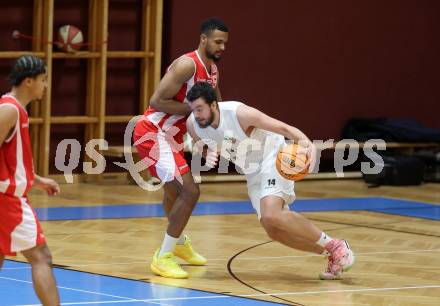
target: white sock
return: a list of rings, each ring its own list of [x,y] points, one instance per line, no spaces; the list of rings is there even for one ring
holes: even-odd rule
[[[175,238],[165,233],[164,239],[162,243],[158,257],[161,257],[164,253],[169,252],[173,252],[175,248],[176,244],[179,239],[180,238]]]
[[[317,242],[316,243],[323,247],[325,247],[326,244],[333,240],[332,238],[323,232],[322,231],[321,236]]]
[[[185,240],[185,236],[182,232],[181,236],[180,236],[178,241],[177,244],[182,245],[184,244],[186,239]]]

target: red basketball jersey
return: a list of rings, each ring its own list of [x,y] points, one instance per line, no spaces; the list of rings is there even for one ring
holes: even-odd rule
[[[0,193],[16,197],[24,197],[32,185],[34,180],[34,172],[32,156],[32,152],[29,134],[29,123],[27,111],[12,95],[5,95],[0,98],[0,112],[7,104],[16,109],[18,115],[18,119],[12,133],[3,143],[0,147]]]
[[[183,134],[186,133],[186,122],[187,116],[169,114],[156,110],[150,106],[146,111],[144,118],[140,123],[144,132],[153,131],[157,131],[159,127],[165,132],[169,127],[174,126],[179,129],[179,133],[175,136],[175,140],[179,143],[183,143]],[[183,103],[188,92],[196,82],[200,81],[207,82],[212,85],[216,89],[217,83],[218,72],[216,64],[212,64],[210,68],[210,73],[209,73],[202,60],[197,50],[183,55],[193,60],[195,67],[195,73],[189,80],[184,83],[176,95],[173,99]]]

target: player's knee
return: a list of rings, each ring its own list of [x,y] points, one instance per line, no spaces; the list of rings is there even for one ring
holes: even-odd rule
[[[265,225],[263,226],[269,238],[275,241],[279,241],[280,237],[279,239],[280,234],[279,233],[279,229],[273,226],[269,225]]]
[[[263,215],[260,221],[269,237],[274,240],[279,240],[279,227],[278,229],[279,224],[279,220],[278,216],[274,215]]]
[[[175,197],[165,194],[164,195],[164,202],[171,203],[173,203],[175,201]]]
[[[52,254],[51,256],[50,252],[43,252],[38,258],[38,263],[40,264],[49,265],[47,266],[52,266]]]
[[[29,256],[27,256],[27,258],[31,264],[31,265],[35,264],[52,266],[52,256],[48,248],[46,247],[44,248],[38,249]]]
[[[50,266],[52,266],[53,265],[52,256],[50,252],[47,252],[47,253],[43,255],[42,261],[46,264]]]
[[[200,193],[198,185],[194,184],[195,185],[185,186],[184,185],[183,191],[182,189],[181,196],[187,201],[185,202],[194,203],[194,204],[198,201],[200,194]]]
[[[43,253],[45,254],[41,254],[41,255],[38,259],[37,264],[44,265],[52,267],[53,262],[52,261],[52,257],[50,253]]]
[[[262,222],[265,228],[278,228],[281,222],[280,220],[280,216],[277,214],[263,214],[261,218],[261,222]]]

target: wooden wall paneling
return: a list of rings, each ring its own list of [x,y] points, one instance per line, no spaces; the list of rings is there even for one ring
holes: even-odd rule
[[[52,53],[53,27],[54,0],[43,1],[44,5],[43,31],[44,43],[45,59],[47,66],[47,81],[48,83],[46,93],[41,103],[41,115],[43,122],[41,126],[39,147],[38,160],[38,166],[39,174],[43,176],[47,176],[49,172],[49,159],[51,123],[51,100],[52,78]]]
[[[34,0],[33,11],[33,35],[32,50],[35,52],[40,52],[44,49],[44,44],[42,35],[43,27],[43,0]],[[39,142],[40,124],[31,124],[30,127],[30,134],[34,161],[39,161]],[[30,118],[40,118],[40,102],[30,104]],[[35,170],[38,174],[38,163],[34,163]]]
[[[84,142],[86,143],[95,137],[95,131],[98,125],[97,113],[94,105],[97,92],[96,87],[97,81],[96,83],[97,70],[99,58],[98,57],[88,58],[87,73],[87,81],[86,108],[85,106],[86,116],[92,117],[97,120],[86,125],[84,138]],[[88,52],[100,54],[97,52],[98,46],[98,41],[97,34],[98,28],[97,24],[98,18],[98,1],[89,1],[88,30],[88,42],[90,43]],[[92,181],[93,177],[86,174],[83,178],[85,182]],[[91,161],[86,155],[83,161]]]
[[[0,59],[12,59],[27,54],[31,54],[44,58],[47,65],[48,83],[46,93],[41,102],[31,104],[30,113],[31,135],[36,172],[46,177],[49,173],[50,139],[52,124],[86,124],[83,148],[90,139],[105,139],[105,123],[122,123],[127,122],[134,116],[128,115],[112,115],[106,116],[106,90],[107,58],[128,58],[141,59],[141,72],[140,83],[141,97],[139,103],[139,109],[142,114],[148,105],[148,100],[159,81],[160,77],[162,30],[162,20],[163,0],[142,1],[142,25],[141,50],[121,50],[107,52],[109,0],[89,0],[89,9],[88,50],[73,53],[53,52],[53,36],[54,0],[33,0],[33,42],[31,51],[6,51],[0,52]],[[87,87],[85,114],[77,116],[52,116],[51,112],[52,94],[52,63],[54,59],[67,59],[84,59],[88,61],[87,70]]]
[[[143,113],[148,106],[150,98],[155,88],[158,84],[160,79],[162,43],[162,29],[163,7],[163,0],[143,0],[142,37],[141,43],[142,50],[148,53],[149,56],[144,57],[141,61],[141,76],[140,113]]]

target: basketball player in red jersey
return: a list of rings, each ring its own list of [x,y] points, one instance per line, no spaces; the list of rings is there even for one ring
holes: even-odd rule
[[[203,265],[208,261],[193,249],[188,236],[182,234],[199,196],[199,189],[194,181],[189,167],[184,158],[183,147],[183,136],[186,132],[186,120],[191,110],[185,99],[187,93],[196,82],[200,81],[209,83],[220,98],[220,93],[218,85],[219,79],[216,63],[221,57],[228,39],[228,28],[222,21],[216,18],[211,18],[202,23],[199,47],[194,51],[181,56],[171,64],[152,97],[150,101],[150,106],[135,127],[133,138],[141,158],[149,164],[149,172],[164,183],[164,195],[163,204],[169,222],[162,245],[154,254],[151,268],[154,273],[168,278],[188,278],[188,273],[180,267],[174,256],[178,256],[187,262],[194,265]]]
[[[47,84],[46,66],[43,61],[37,57],[26,55],[17,59],[12,69],[9,79],[13,87],[10,93],[3,95],[0,99],[0,269],[3,263],[5,255],[15,255],[17,251],[22,253],[32,266],[32,275],[35,292],[44,306],[59,305],[59,298],[55,280],[52,270],[51,255],[47,246],[37,217],[27,198],[27,192],[33,186],[44,190],[50,195],[57,195],[60,191],[58,184],[51,179],[40,177],[34,173],[31,145],[29,135],[29,124],[28,115],[25,108],[31,101],[41,99]]]

